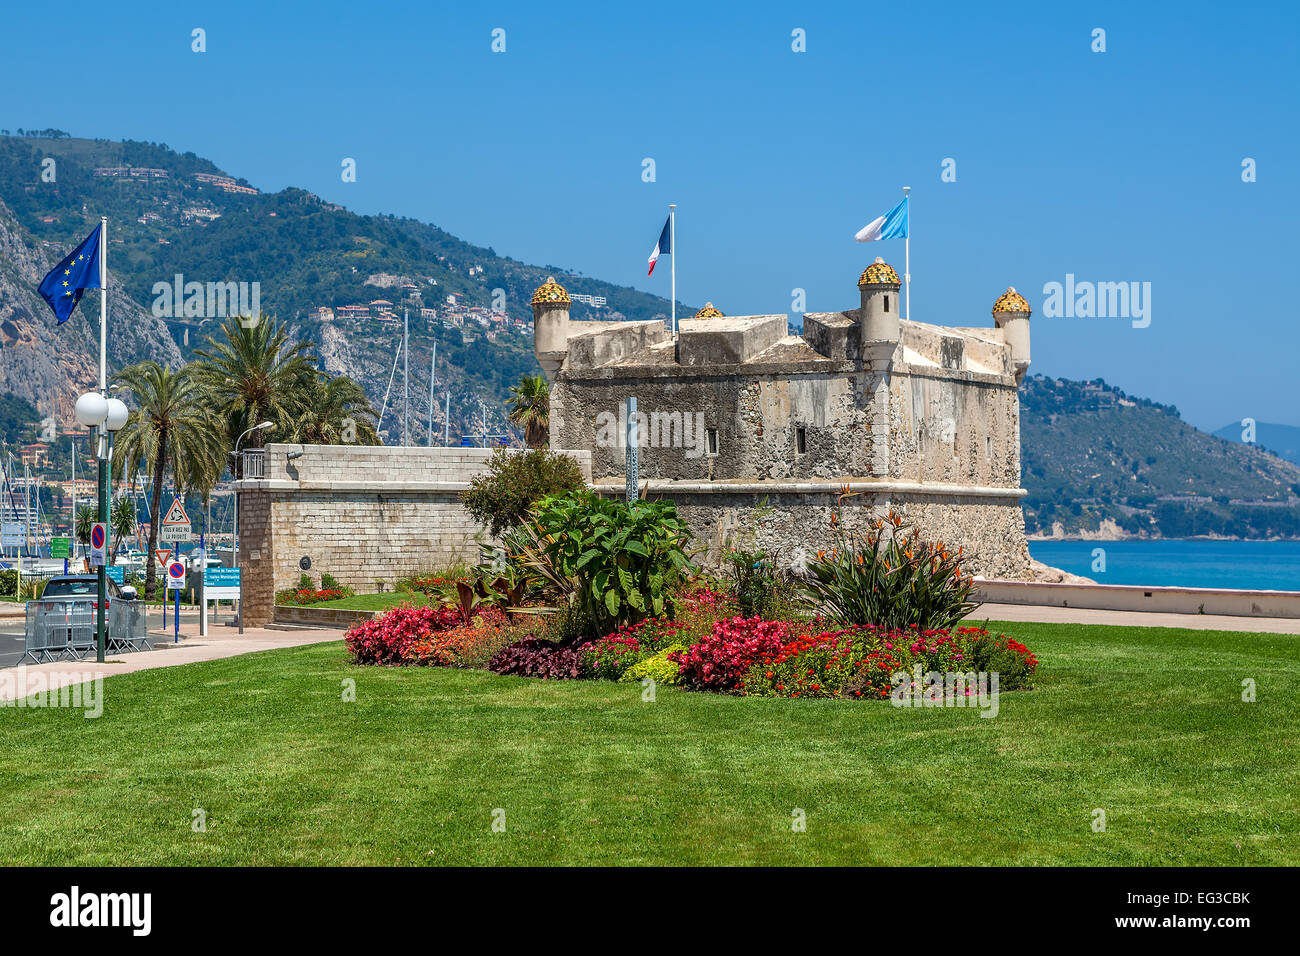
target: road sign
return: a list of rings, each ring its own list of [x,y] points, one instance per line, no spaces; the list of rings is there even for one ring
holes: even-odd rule
[[[24,526],[20,523],[10,522],[5,522],[0,527],[0,546],[8,547],[13,546],[23,546],[25,542]]]
[[[95,567],[106,565],[105,555],[107,536],[106,524],[102,522],[97,522],[92,525],[90,539],[91,548],[90,559],[90,564]]]
[[[172,561],[167,567],[167,589],[172,589],[179,590],[184,588],[186,571],[183,563],[179,561]]]
[[[184,509],[181,499],[178,495],[173,501],[162,521],[159,536],[159,540],[163,543],[172,543],[189,542],[192,538],[190,520]]]
[[[223,600],[237,600],[240,596],[240,568],[231,568],[218,567],[206,569],[203,573],[204,589],[204,601]]]
[[[51,537],[50,544],[51,558],[67,558],[71,557],[71,541],[70,537],[62,536]]]
[[[157,562],[160,567],[165,569],[167,566],[173,549],[158,549],[154,552]]]
[[[106,566],[107,577],[112,580],[120,586],[125,583],[125,568],[117,565]]]

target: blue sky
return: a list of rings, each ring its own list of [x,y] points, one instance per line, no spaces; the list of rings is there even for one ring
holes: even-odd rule
[[[1167,3],[879,4],[546,4],[248,3],[232,0],[163,10],[76,3],[6,9],[0,48],[0,127],[62,128],[77,136],[144,139],[196,152],[266,191],[297,185],[355,210],[415,216],[506,255],[668,294],[668,270],[647,279],[644,265],[671,201],[678,203],[678,298],[696,306],[709,299],[729,314],[789,312],[794,288],[805,289],[809,312],[855,307],[857,273],[878,254],[903,270],[903,242],[854,244],[852,234],[912,188],[912,318],[941,324],[986,325],[996,295],[1014,284],[1033,304],[1033,371],[1075,378],[1102,378],[1132,393],[1176,404],[1191,423],[1210,429],[1244,417],[1299,426],[1295,237],[1299,207],[1296,39],[1300,5]],[[1138,330],[1126,319],[1043,317],[1043,285],[1076,280],[1151,282],[1151,324]],[[73,39],[55,67],[43,35],[54,16]],[[357,160],[357,182],[341,182],[342,158]],[[206,30],[207,52],[190,51],[194,27]],[[1257,163],[1257,182],[1242,183],[1242,160]],[[807,53],[790,49],[795,28],[806,30]],[[494,28],[505,29],[506,52],[491,51]],[[946,158],[956,160],[956,182],[939,179]],[[1106,52],[1091,52],[1095,28],[1105,29]],[[656,160],[656,182],[641,181],[646,157]]]

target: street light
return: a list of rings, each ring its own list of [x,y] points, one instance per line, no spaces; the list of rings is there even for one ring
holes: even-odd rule
[[[233,554],[232,561],[234,567],[239,569],[238,516],[238,480],[234,484],[234,511],[232,541]],[[274,428],[274,423],[270,421],[265,421],[246,430],[238,437],[232,455],[238,465],[240,461],[239,457],[241,441],[254,431]],[[239,576],[239,600],[238,619],[239,633],[244,634],[242,591],[242,570]]]
[[[100,392],[89,392],[80,396],[75,403],[75,417],[82,426],[96,430],[96,455],[98,463],[98,521],[105,525],[104,558],[98,567],[96,631],[97,663],[105,661],[107,586],[106,557],[109,547],[107,531],[108,520],[109,460],[111,435],[124,426],[129,414],[127,407],[120,400],[107,398]]]

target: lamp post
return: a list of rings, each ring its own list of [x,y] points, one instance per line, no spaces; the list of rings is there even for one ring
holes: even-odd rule
[[[234,484],[234,508],[232,542],[232,563],[235,568],[239,569],[238,524],[238,479]],[[232,455],[237,465],[240,461],[239,457],[242,440],[254,431],[272,428],[274,423],[265,421],[246,430],[238,437]],[[242,570],[239,576],[238,626],[240,635],[244,634],[242,591]]]
[[[128,411],[125,405],[117,399],[109,399],[101,392],[88,392],[79,397],[74,408],[78,422],[85,427],[94,429],[98,470],[98,521],[105,525],[106,532],[108,523],[109,437],[126,423]],[[104,543],[105,560],[98,566],[98,577],[96,615],[96,633],[97,663],[105,661],[107,585],[106,561],[110,545],[107,532]]]

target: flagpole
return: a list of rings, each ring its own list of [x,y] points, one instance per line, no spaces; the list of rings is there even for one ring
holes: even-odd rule
[[[107,317],[107,217],[101,217],[100,252],[100,272],[101,300],[100,331],[99,386],[101,393],[106,393],[106,339]]]
[[[905,270],[904,274],[905,284],[905,313],[904,318],[910,320],[910,201],[907,208],[908,234],[905,238]],[[905,201],[907,200],[910,189],[909,185],[903,187]]]
[[[107,216],[101,218],[99,245],[101,301],[100,330],[99,383],[100,393],[107,399],[106,366],[107,295]],[[97,570],[96,659],[100,664],[105,661],[107,631],[106,620],[107,589],[108,535],[104,534],[104,557]],[[107,459],[107,419],[98,426],[97,444],[98,470],[98,520],[105,525],[106,533],[109,516],[109,463]]]
[[[676,246],[675,233],[675,204],[670,204],[670,216],[671,296],[672,333],[675,340],[677,336],[677,323],[675,310],[676,306],[675,277]]]

